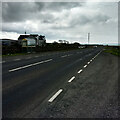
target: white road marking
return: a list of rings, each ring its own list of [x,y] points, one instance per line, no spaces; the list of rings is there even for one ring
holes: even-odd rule
[[[92,60],[93,60],[103,51],[101,51],[93,57],[90,61],[92,62]]]
[[[53,102],[56,97],[64,90],[61,89],[59,90],[47,101],[52,102]]]
[[[46,60],[35,63],[27,65],[13,69],[9,70],[9,72],[11,72],[22,69],[26,68],[40,64],[48,62],[52,60],[53,59],[48,59],[50,60]]]
[[[86,64],[90,64],[90,62],[89,62]]]
[[[86,66],[88,65],[84,65],[84,68],[88,67]]]
[[[63,57],[67,57],[67,55],[63,55],[65,56],[60,56]]]
[[[100,53],[100,52],[92,58],[94,60]]]
[[[7,61],[0,61],[0,63],[5,63]]]
[[[82,69],[77,72],[80,73],[83,71],[83,70]]]
[[[35,56],[35,58],[39,57],[40,56]]]
[[[17,61],[22,59],[17,58],[19,59],[14,59],[14,61]]]
[[[75,78],[75,76],[74,76],[67,82],[72,82]]]
[[[73,55],[71,54],[67,55],[69,56]]]

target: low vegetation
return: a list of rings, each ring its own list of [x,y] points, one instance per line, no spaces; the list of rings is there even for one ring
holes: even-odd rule
[[[106,47],[105,50],[105,52],[110,53],[117,56],[120,56],[120,48],[116,47]]]
[[[3,44],[2,49],[2,55],[5,56],[12,56],[10,55],[14,56],[17,55],[21,55],[29,53],[38,52],[36,53],[41,52],[48,52],[52,51],[50,52],[55,51],[64,51],[76,49],[79,49],[80,44],[78,43],[71,44],[61,43],[63,44],[57,43],[46,43],[46,45],[44,46],[40,46],[32,47],[28,46],[30,47],[23,47],[19,45],[4,46]]]

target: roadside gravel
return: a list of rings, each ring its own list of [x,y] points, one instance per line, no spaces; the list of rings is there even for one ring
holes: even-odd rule
[[[88,65],[89,66],[82,71],[76,78],[76,79],[64,87],[65,92],[62,93],[61,96],[52,103],[48,104],[46,107],[41,109],[38,116],[35,117],[46,118],[118,118],[118,69],[118,57],[115,56],[108,53],[106,53],[102,52],[95,60]]]

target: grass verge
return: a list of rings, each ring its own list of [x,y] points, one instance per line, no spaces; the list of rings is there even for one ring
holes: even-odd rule
[[[113,48],[109,49],[111,48],[107,48],[105,51],[105,52],[110,53],[117,56],[120,56],[120,49]]]

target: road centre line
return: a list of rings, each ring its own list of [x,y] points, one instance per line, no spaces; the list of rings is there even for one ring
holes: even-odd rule
[[[47,60],[42,61],[35,63],[31,64],[20,67],[13,69],[9,70],[9,72],[11,72],[22,69],[26,68],[40,64],[48,62],[52,60],[53,59],[49,59]]]
[[[61,89],[59,90],[47,101],[52,102],[53,102],[56,97],[64,90]]]
[[[74,54],[72,54],[67,55],[70,56]]]
[[[75,76],[74,76],[67,82],[72,82],[75,78]]]
[[[60,56],[63,57],[67,57],[67,55],[63,55],[65,56]]]
[[[40,56],[35,56],[35,58],[39,57]]]
[[[22,59],[17,58],[19,59],[15,59],[12,61],[17,61]]]
[[[83,71],[83,70],[82,69],[77,72],[80,73]]]

